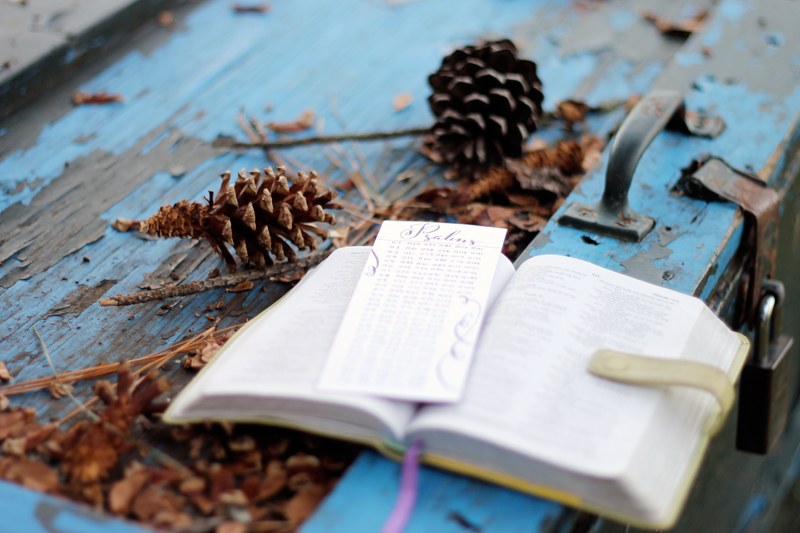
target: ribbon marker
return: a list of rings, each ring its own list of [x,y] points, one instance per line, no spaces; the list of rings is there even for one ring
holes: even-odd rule
[[[406,450],[402,464],[400,486],[398,496],[394,508],[381,529],[381,533],[402,533],[413,511],[418,493],[419,455],[422,445],[422,440],[417,440]]]

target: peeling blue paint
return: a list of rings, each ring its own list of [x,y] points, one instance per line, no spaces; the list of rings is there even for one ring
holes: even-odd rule
[[[714,46],[720,42],[722,36],[724,21],[720,18],[715,17],[709,24],[703,33],[700,38],[702,45],[708,47]]]
[[[614,30],[622,32],[631,27],[634,23],[640,19],[640,15],[633,9],[617,9],[609,18],[609,24]]]
[[[700,53],[692,52],[680,52],[675,55],[675,60],[680,66],[700,65],[704,63],[706,58]]]
[[[78,107],[43,129],[35,146],[7,156],[0,164],[0,182],[8,192],[10,183],[41,178],[40,186],[11,195],[0,192],[0,212],[16,201],[26,204],[63,171],[64,164],[99,149],[121,155],[163,123],[163,116],[174,115],[171,124],[191,135],[211,142],[220,133],[242,135],[230,107],[243,107],[259,118],[266,118],[262,110],[269,103],[276,107],[268,119],[278,121],[292,120],[306,108],[313,108],[324,121],[326,134],[344,130],[336,116],[345,118],[349,130],[392,129],[428,125],[433,120],[427,105],[414,105],[402,113],[385,113],[397,92],[410,92],[420,104],[428,95],[427,75],[439,66],[444,51],[484,36],[505,34],[508,28],[533,17],[545,1],[464,0],[455,11],[448,2],[416,2],[388,9],[384,4],[349,0],[337,4],[335,9],[360,12],[345,24],[329,24],[332,5],[324,0],[275,4],[267,17],[240,17],[230,9],[229,2],[217,0],[199,6],[184,21],[185,27],[147,55],[135,50],[81,87],[88,92],[109,91],[122,93],[128,100],[123,104]],[[550,110],[558,100],[565,98],[596,69],[597,59],[590,53],[561,59],[557,48],[543,39],[536,55]],[[83,145],[64,145],[63,140],[89,136],[93,133],[97,135]],[[364,84],[372,94],[368,101],[350,88]],[[194,61],[175,61],[187,56],[201,57],[207,68],[197,69]],[[393,69],[376,69],[391,55]],[[392,39],[385,39],[385,27],[393,27]],[[297,34],[314,35],[314,39],[297,40]],[[374,125],[375,116],[385,117],[379,128]],[[401,54],[391,43],[404,42]],[[363,47],[364,42],[384,44]],[[291,36],[284,30],[291,23]],[[338,113],[331,109],[334,100]],[[319,43],[337,43],[326,47]]]
[[[748,12],[757,9],[751,0],[723,0],[717,7],[716,12],[721,19],[734,22],[739,22]]]
[[[615,68],[606,70],[585,98],[586,102],[590,105],[597,105],[604,102],[616,99],[625,99],[633,94],[642,94],[646,92],[664,68],[663,62],[657,61],[650,62],[635,69],[630,62],[622,61]]]

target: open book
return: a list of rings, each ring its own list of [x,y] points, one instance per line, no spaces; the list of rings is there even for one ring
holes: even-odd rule
[[[423,444],[422,462],[478,477],[646,527],[669,527],[677,519],[710,438],[708,427],[719,411],[717,399],[706,391],[685,387],[647,387],[613,382],[588,373],[587,363],[599,348],[664,358],[690,360],[717,367],[735,383],[747,353],[747,339],[729,330],[700,300],[630,278],[577,259],[559,256],[532,257],[515,272],[510,262],[502,256],[492,283],[491,304],[479,339],[463,397],[457,403],[421,405],[360,394],[324,392],[318,388],[319,376],[371,249],[355,247],[337,250],[283,299],[257,317],[228,342],[210,365],[172,402],[165,419],[177,423],[204,419],[250,421],[286,426],[369,444],[390,456],[401,454],[407,445],[421,438]]]

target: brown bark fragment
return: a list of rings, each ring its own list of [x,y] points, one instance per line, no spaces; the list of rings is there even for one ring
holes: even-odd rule
[[[146,469],[141,469],[113,484],[109,492],[108,503],[111,512],[120,516],[127,516],[130,512],[132,503],[150,479],[150,471]]]
[[[0,478],[15,482],[32,489],[41,492],[52,492],[58,487],[58,475],[54,470],[39,460],[31,459],[25,457],[17,458],[5,457],[0,459]]]
[[[245,533],[249,530],[247,524],[241,522],[233,521],[229,521],[221,524],[215,529],[215,533]]]
[[[0,412],[0,441],[6,438],[14,432],[24,427],[27,422],[25,413],[21,410],[14,411]]]
[[[304,131],[313,127],[315,116],[315,111],[312,109],[307,109],[302,112],[298,118],[290,122],[281,123],[271,122],[267,124],[269,128],[276,132],[283,133],[294,133]]]
[[[244,281],[231,288],[225,290],[228,292],[235,293],[250,290],[253,288],[253,281]]]
[[[295,494],[286,504],[284,508],[284,513],[288,520],[293,524],[299,524],[309,517],[314,510],[328,492],[328,487],[321,485],[310,485]]]

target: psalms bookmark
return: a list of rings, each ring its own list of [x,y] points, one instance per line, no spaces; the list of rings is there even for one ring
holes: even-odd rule
[[[485,315],[488,296],[505,235],[506,229],[443,223],[387,221],[382,225],[328,357],[319,385],[321,389],[365,393],[390,398],[421,402],[453,402],[460,397],[481,325]]]

